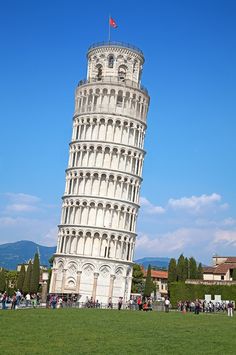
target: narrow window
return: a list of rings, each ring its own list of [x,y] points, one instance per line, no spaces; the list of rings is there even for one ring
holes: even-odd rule
[[[69,194],[71,194],[72,183],[72,179],[70,179],[69,186]]]
[[[129,260],[130,248],[130,243],[128,243],[127,257],[127,260]]]
[[[96,66],[97,70],[97,80],[99,80],[100,81],[102,77],[102,66],[103,65],[99,64]]]
[[[109,55],[108,60],[108,66],[109,68],[113,68],[114,64],[114,56],[113,55]]]
[[[65,218],[65,223],[64,221],[65,225],[67,223],[68,213],[68,207],[66,207]]]
[[[106,257],[107,251],[107,247],[105,247],[104,257]]]
[[[72,167],[76,166],[75,165],[75,153],[73,153],[73,156]]]
[[[122,107],[123,99],[123,95],[122,91],[119,91],[117,97],[117,106]]]

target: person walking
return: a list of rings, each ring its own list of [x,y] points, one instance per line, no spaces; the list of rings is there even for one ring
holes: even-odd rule
[[[112,299],[113,298],[109,297],[108,302],[108,307],[106,307],[112,309],[113,308]]]
[[[16,309],[17,301],[17,297],[15,291],[12,297],[12,300],[11,309],[15,310]]]
[[[141,297],[142,296],[138,297],[137,303],[138,305],[139,311],[143,310],[142,309],[142,301]]]
[[[164,304],[165,308],[165,312],[168,313],[169,311],[170,304],[170,300],[167,298],[166,297]]]
[[[228,315],[229,317],[233,317],[233,310],[234,306],[233,308],[233,302],[231,301],[230,300],[227,307],[228,309]]]
[[[29,293],[27,293],[25,297],[26,305],[27,308],[30,304],[31,298],[31,297]]]
[[[118,303],[118,310],[121,310],[122,306],[123,301],[122,303],[122,297],[120,297]]]
[[[20,304],[20,300],[21,302],[22,295],[19,289],[16,291],[16,305],[19,306]]]
[[[195,312],[194,313],[198,315],[200,311],[200,303],[198,299],[195,301]]]
[[[7,299],[7,295],[6,290],[3,294],[2,299],[2,309],[5,309],[3,310],[7,309],[6,305]]]

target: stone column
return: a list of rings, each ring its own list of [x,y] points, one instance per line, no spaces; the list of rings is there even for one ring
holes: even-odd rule
[[[48,288],[47,281],[43,281],[42,288],[41,297],[42,303],[43,303],[45,304],[47,300],[47,290]]]
[[[93,301],[96,301],[96,297],[97,283],[98,278],[99,274],[100,273],[94,273],[94,280],[92,293],[92,297]]]
[[[108,299],[111,298],[112,300],[113,293],[113,289],[114,285],[115,275],[110,275],[110,279],[109,290]]]
[[[55,293],[56,286],[57,276],[57,269],[53,268],[52,271],[52,277],[51,284],[51,288],[50,292],[53,293]]]
[[[64,293],[65,284],[66,278],[66,273],[67,269],[63,269],[62,283],[61,292]]]
[[[76,288],[76,293],[79,294],[80,287],[81,277],[82,271],[77,271],[77,275]]]

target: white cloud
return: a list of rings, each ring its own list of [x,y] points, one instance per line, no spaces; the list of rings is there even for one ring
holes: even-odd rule
[[[0,226],[3,227],[7,227],[17,225],[18,221],[18,218],[6,217],[0,217]]]
[[[217,230],[215,234],[214,244],[215,243],[222,243],[236,247],[236,231],[234,230]]]
[[[13,203],[15,204],[11,204],[6,206],[6,210],[12,212],[29,212],[34,211],[38,209],[39,208],[33,205],[27,204],[19,204]]]
[[[39,209],[41,199],[36,196],[22,193],[6,193],[5,196],[7,200],[6,206],[5,208],[5,212],[10,213],[15,213],[30,212],[35,211]]]
[[[5,195],[12,201],[16,203],[30,204],[34,204],[39,202],[41,199],[39,197],[32,195],[21,193],[6,193]]]
[[[22,193],[8,193],[1,196],[3,196],[0,207],[0,243],[9,242],[13,242],[19,240],[30,240],[48,245],[56,245],[56,237],[57,225],[59,221],[59,217],[60,209],[58,205],[50,204],[45,204],[39,197]]]
[[[222,196],[216,193],[211,193],[213,194],[209,195],[204,194],[200,196],[183,197],[179,199],[172,199],[174,198],[169,199],[168,203],[168,207],[174,209],[174,210],[181,209],[187,210],[190,211],[199,212],[207,207],[211,206],[221,201]],[[220,205],[227,208],[227,205],[223,204],[225,205]]]
[[[142,208],[143,208],[145,213],[150,214],[161,214],[165,213],[165,209],[163,207],[154,205],[146,198],[144,197],[140,197],[140,204]]]
[[[50,228],[48,232],[42,237],[40,242],[43,244],[50,246],[55,246],[57,242],[58,230],[58,228],[54,226],[55,227]]]
[[[192,255],[204,263],[211,263],[211,258],[214,253],[228,255],[232,254],[232,246],[236,247],[236,233],[235,229],[236,223],[234,216],[227,216],[227,210],[230,214],[230,206],[224,202],[222,196],[216,193],[208,194],[203,194],[199,196],[184,197],[177,199],[170,198],[165,206],[160,208],[163,213],[157,219],[155,213],[151,211],[155,206],[146,198],[141,198],[141,203],[142,207],[138,225],[139,228],[142,232],[138,234],[135,253],[137,258],[147,256],[162,256],[177,257],[183,252],[187,257]]]
[[[157,235],[154,238],[146,234],[142,234],[138,236],[136,244],[137,252],[138,253],[141,251],[143,255],[149,256],[154,255],[160,255],[164,256],[172,254],[174,252],[182,253],[185,248],[195,243],[202,233],[199,229],[184,228],[180,228],[173,231]]]

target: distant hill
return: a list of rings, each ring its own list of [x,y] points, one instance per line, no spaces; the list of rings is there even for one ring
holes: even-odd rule
[[[163,268],[168,269],[168,265],[169,265],[170,258],[164,257],[143,257],[145,258],[135,260],[135,263],[139,264],[144,266],[145,269],[147,269],[149,265],[149,263],[152,267]]]
[[[8,243],[0,245],[0,267],[3,267],[9,270],[15,270],[18,264],[24,263],[33,258],[36,252],[38,247],[40,255],[40,264],[49,266],[48,259],[56,252],[56,247],[50,247],[42,246],[30,241],[22,240],[24,241],[20,241],[13,243]]]
[[[0,245],[0,267],[3,267],[9,270],[16,270],[17,265],[26,262],[30,259],[34,257],[34,256],[37,251],[37,246],[39,249],[40,257],[40,261],[42,265],[49,265],[48,261],[51,256],[55,253],[57,247],[49,247],[40,245],[35,243],[31,241],[22,240],[17,242],[12,243],[8,243]],[[134,261],[144,266],[146,269],[150,263],[152,267],[163,268],[168,268],[168,263],[169,265],[170,258],[164,257],[145,257]]]

